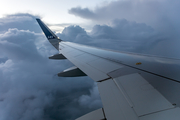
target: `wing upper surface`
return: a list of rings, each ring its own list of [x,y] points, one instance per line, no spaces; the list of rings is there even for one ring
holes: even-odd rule
[[[175,59],[159,57],[155,56],[141,55],[133,53],[118,52],[109,50],[101,49],[93,47],[86,46],[84,45],[80,45],[75,43],[67,42],[62,42],[61,44],[65,45],[66,47],[70,47],[73,49],[74,49],[85,52],[85,53],[100,57],[101,58],[105,59],[114,63],[116,63],[134,68],[138,70],[140,70],[166,78],[180,83],[180,77],[179,73],[180,69],[180,61],[179,59]],[[142,64],[137,64],[137,63],[141,63]]]
[[[165,92],[160,89],[161,85],[154,84],[159,81],[171,81],[175,83],[179,84],[180,80],[180,74],[179,76],[180,66],[180,60],[176,59],[172,59],[154,56],[142,55],[130,53],[120,52],[96,48],[69,42],[61,41],[59,44],[59,52],[66,58],[70,61],[78,68],[91,78],[98,83],[98,86],[103,105],[104,114],[107,120],[120,120],[118,119],[127,120],[167,120],[171,119],[178,120],[180,119],[180,108],[179,110],[180,99],[175,100],[170,98],[175,96],[169,95]],[[178,103],[178,106],[175,106],[174,103]],[[82,118],[85,119],[85,116]]]
[[[171,80],[178,82],[178,75],[174,77],[172,73],[171,69],[170,64],[175,63],[173,64],[177,64],[180,62],[177,60],[172,60],[163,58],[159,58],[148,56],[140,56],[132,54],[128,54],[110,51],[76,44],[68,42],[60,42],[60,52],[69,60],[76,66],[84,72],[90,77],[97,82],[105,112],[106,118],[110,120],[122,119],[125,120],[136,120],[141,119],[143,120],[152,117],[153,118],[155,113],[163,116],[157,120],[161,120],[164,117],[166,112],[169,111],[169,119],[175,114],[171,111],[176,111],[176,113],[180,112],[180,109],[173,106],[171,102],[166,99],[163,95],[148,82],[148,79],[145,79],[145,73],[151,76],[155,76],[157,80],[159,77],[167,80]],[[160,67],[164,67],[162,68],[168,70],[166,71],[159,72],[159,69],[163,69]],[[180,118],[180,115],[176,116],[178,118]],[[135,63],[140,63],[138,65]],[[172,79],[171,76],[175,78]]]

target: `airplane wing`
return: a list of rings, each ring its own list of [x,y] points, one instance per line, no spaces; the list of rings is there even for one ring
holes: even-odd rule
[[[53,59],[67,59],[74,64],[74,67],[65,70],[58,74],[58,76],[69,77],[85,76],[86,75],[93,79],[97,83],[101,98],[103,106],[103,108],[97,110],[87,114],[77,119],[78,120],[180,120],[180,99],[179,95],[180,87],[180,60],[176,59],[172,59],[168,58],[155,56],[143,55],[132,53],[120,52],[111,50],[101,49],[97,48],[74,43],[60,40],[40,19],[36,19],[45,34],[47,38],[54,47],[59,50],[59,54],[54,55],[48,58]]]

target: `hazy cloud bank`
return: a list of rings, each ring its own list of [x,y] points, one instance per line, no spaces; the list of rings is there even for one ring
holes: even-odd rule
[[[25,14],[17,14],[12,16],[19,19],[12,19],[8,24],[7,20],[11,19],[11,15],[7,16],[4,18],[0,19],[0,21],[5,21],[1,26],[7,26],[1,30],[0,39],[0,93],[0,120],[29,120],[36,119],[40,120],[42,119],[49,120],[64,119],[62,120],[74,119],[79,116],[84,114],[97,108],[97,106],[90,108],[80,105],[77,99],[83,95],[87,95],[91,94],[90,89],[93,88],[93,81],[86,77],[78,78],[60,78],[55,75],[65,69],[72,66],[71,62],[65,61],[57,61],[49,60],[47,57],[58,52],[49,44],[44,35],[37,31],[41,31],[38,25],[35,20],[33,15]],[[28,21],[30,24],[26,25]],[[13,26],[10,25],[13,23]],[[34,25],[34,28],[31,26]]]
[[[131,51],[144,53],[153,54],[171,57],[179,57],[179,52],[173,52],[179,50],[178,44],[179,46],[180,30],[180,22],[179,24],[180,19],[178,11],[180,10],[179,6],[180,2],[177,0],[171,0],[173,1],[165,0],[117,0],[119,1],[114,1],[98,6],[94,7],[94,9],[77,7],[71,8],[69,11],[69,13],[82,18],[87,19],[95,23],[101,25],[95,25],[91,32],[93,35],[97,35],[97,37],[105,37],[102,39],[108,39],[112,42],[114,39],[122,42],[118,43],[119,48],[113,45],[115,49],[123,48],[120,50],[125,50],[124,48]],[[102,44],[105,40],[101,40]],[[107,43],[106,46],[109,47]]]
[[[110,22],[110,21],[118,18],[119,19],[126,19],[129,21],[135,21],[141,23],[145,23],[154,27],[162,27],[162,29],[161,30],[168,27],[176,27],[179,19],[178,11],[180,10],[179,5],[180,5],[180,1],[176,0],[170,0],[172,1],[166,0],[116,0],[118,1],[113,1],[103,5],[99,6],[97,6],[93,9],[77,7],[71,8],[69,11],[69,13],[82,18],[91,20],[97,22],[101,24]]]

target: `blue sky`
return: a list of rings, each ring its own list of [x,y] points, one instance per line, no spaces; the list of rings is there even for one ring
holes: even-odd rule
[[[35,18],[39,17],[63,40],[99,47],[122,51],[134,52],[176,58],[180,58],[179,54],[180,24],[179,10],[180,2],[177,0],[125,0],[107,1],[101,0],[97,1],[93,0],[92,1],[80,0],[75,1],[71,0],[50,0],[52,1],[44,0],[32,1],[24,0],[19,0],[13,1],[11,0],[1,1],[0,14],[0,98],[0,120],[55,120],[59,119],[64,120],[72,120],[86,113],[96,109],[102,107],[96,84],[89,77],[71,78],[59,78],[56,74],[74,65],[66,60],[60,61],[49,60],[48,57],[59,52],[47,41],[35,19]]]

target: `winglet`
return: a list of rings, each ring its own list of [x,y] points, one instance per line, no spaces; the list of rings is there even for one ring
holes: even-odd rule
[[[37,18],[38,19],[36,19],[39,24],[41,28],[45,34],[48,40],[49,39],[58,39],[58,37],[45,25],[41,20]]]
[[[36,19],[42,30],[49,41],[58,51],[59,49],[59,42],[62,41],[62,40],[57,37],[43,22],[39,19],[38,18]]]

